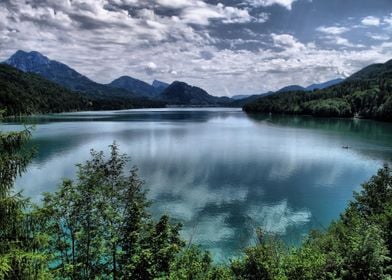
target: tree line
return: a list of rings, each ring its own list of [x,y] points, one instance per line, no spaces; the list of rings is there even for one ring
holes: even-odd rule
[[[165,103],[143,97],[131,97],[127,98],[114,95],[110,98],[106,97],[87,97],[85,94],[69,90],[36,74],[30,73],[25,73],[11,66],[4,64],[0,64],[0,108],[5,108],[6,110],[2,115],[11,116],[51,113],[55,113],[88,110],[108,110],[138,108],[164,107]]]
[[[322,90],[315,90],[311,92],[299,91],[276,93],[265,97],[261,97],[244,105],[243,110],[249,113],[256,113],[260,112],[269,113],[282,113],[289,114],[310,115],[318,117],[358,117],[374,119],[385,121],[392,121],[392,79],[390,75],[381,75],[376,78],[368,79],[363,78],[359,79],[348,79],[342,83]]]

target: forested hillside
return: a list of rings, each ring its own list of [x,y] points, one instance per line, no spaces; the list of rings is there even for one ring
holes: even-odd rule
[[[351,76],[342,83],[325,89],[310,92],[298,91],[276,94],[260,98],[243,106],[243,110],[249,113],[261,112],[270,113],[305,114],[322,117],[354,117],[354,116],[388,121],[392,121],[392,60],[382,64],[375,64],[367,67]]]
[[[231,99],[227,97],[219,97],[213,96],[209,94],[205,91],[199,87],[191,86],[183,82],[175,81],[164,90],[158,97],[159,98],[165,101],[169,104],[175,105],[194,106],[222,106],[230,104]]]
[[[76,93],[66,89],[35,74],[29,73],[25,73],[5,64],[0,64],[0,108],[6,109],[6,115],[34,114],[38,113],[61,112],[66,111],[85,110],[91,107],[92,103],[87,99]]]
[[[81,93],[71,91],[34,73],[26,73],[6,64],[0,64],[0,109],[6,109],[5,115],[23,115],[45,113],[55,113],[71,111],[90,110],[105,110],[156,107],[161,107],[165,106],[165,102],[151,100],[145,97],[129,98],[122,97],[94,98],[90,98],[86,97]]]

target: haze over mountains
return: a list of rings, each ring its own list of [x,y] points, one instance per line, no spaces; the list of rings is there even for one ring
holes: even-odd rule
[[[338,84],[344,81],[345,80],[341,78],[338,78],[322,83],[317,83],[304,87],[297,85],[292,85],[286,86],[280,89],[275,92],[271,91],[269,92],[256,95],[236,95],[232,97],[232,99],[237,100],[239,100],[247,98],[254,96],[265,96],[269,95],[273,93],[279,93],[291,91],[310,91],[322,89]]]
[[[315,84],[310,85],[306,87],[304,87],[297,85],[292,85],[286,86],[280,89],[275,92],[271,91],[266,93],[251,95],[241,95],[233,96],[234,101],[232,102],[231,106],[236,107],[241,107],[248,103],[249,103],[258,99],[262,97],[265,97],[279,93],[282,93],[296,91],[300,91],[309,92],[315,90],[320,90],[339,84],[345,80],[341,78],[337,78],[323,83]]]

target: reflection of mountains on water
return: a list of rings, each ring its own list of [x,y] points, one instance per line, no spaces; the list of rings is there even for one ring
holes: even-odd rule
[[[181,109],[167,109],[135,110],[109,111],[103,111],[67,113],[30,116],[18,117],[10,117],[5,120],[10,124],[24,124],[35,125],[59,122],[140,122],[159,122],[163,121],[180,122],[206,122],[214,118],[220,118],[224,119],[230,117],[243,114],[240,110],[219,108],[206,108],[198,109],[185,108]]]
[[[392,143],[392,135],[388,132],[392,130],[392,123],[381,122],[377,121],[361,119],[324,118],[318,118],[310,116],[303,116],[276,114],[247,114],[248,118],[256,123],[262,123],[267,125],[282,126],[280,127],[306,129],[319,130],[328,135],[334,135],[341,138],[341,147],[357,152],[363,156],[387,162],[392,162],[392,145],[389,149],[384,146],[387,142]],[[363,143],[365,139],[368,143]],[[345,153],[350,151],[341,151]],[[381,149],[379,145],[383,146]]]

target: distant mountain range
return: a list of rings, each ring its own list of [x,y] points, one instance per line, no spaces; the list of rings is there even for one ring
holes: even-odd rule
[[[281,92],[296,91],[303,91],[307,90],[303,87],[298,85],[288,85],[290,86],[286,86],[282,88],[275,92],[279,93]]]
[[[154,106],[160,101],[163,107],[165,104],[187,106],[185,105],[200,106],[221,106],[230,102],[230,99],[226,97],[216,97],[209,94],[201,88],[191,86],[185,83],[176,81],[170,85],[161,81],[155,80],[151,85],[143,81],[127,76],[123,76],[106,85],[97,83],[64,64],[55,60],[51,60],[37,51],[27,52],[20,50],[3,62],[25,72],[30,72],[35,73],[72,91],[78,92],[83,96],[97,100],[106,100],[110,104],[113,100],[127,100],[127,104],[131,100],[140,100],[142,97],[147,105],[149,99]]]
[[[161,81],[155,80],[150,84],[138,79],[128,76],[119,77],[108,84],[102,84],[95,82],[63,63],[48,58],[40,53],[35,51],[30,52],[18,51],[3,63],[5,63],[24,72],[34,73],[48,80],[66,88],[68,91],[77,92],[77,96],[84,98],[90,105],[90,109],[114,109],[148,107],[163,107],[167,105],[176,106],[221,106],[240,107],[266,97],[284,95],[288,92],[302,92],[307,95],[315,96],[339,85],[344,85],[348,81],[352,82],[365,79],[374,79],[379,73],[388,74],[389,69],[388,64],[378,64],[367,67],[345,80],[341,79],[336,79],[318,84],[313,84],[307,87],[302,87],[298,85],[292,85],[284,87],[275,92],[268,92],[263,94],[249,95],[236,95],[231,98],[227,97],[218,97],[211,95],[201,88],[190,85],[180,81],[176,81],[170,84]],[[0,71],[9,71],[9,69],[0,69]],[[37,89],[32,92],[39,92]]]
[[[157,100],[151,100],[144,98],[116,98],[114,97],[105,99],[99,98],[92,98],[82,93],[70,90],[37,74],[29,72],[24,72],[9,65],[5,64],[0,64],[0,109],[6,109],[4,115],[9,116],[49,113],[53,113],[86,110],[108,110],[138,108],[162,107],[167,104]]]
[[[250,113],[258,113],[262,112],[267,113],[304,114],[322,117],[355,117],[376,119],[386,121],[392,121],[392,60],[382,64],[374,64],[364,68],[343,81],[337,81],[334,85],[315,91],[307,91],[299,90],[291,91],[265,96],[260,96],[248,102],[243,106],[243,110]],[[335,82],[331,81],[328,85]]]
[[[191,86],[183,82],[175,81],[164,90],[160,96],[162,100],[164,100],[170,104],[177,105],[188,105],[195,106],[199,105],[204,106],[221,106],[229,104],[231,101],[231,99],[227,97],[218,97],[212,96],[202,89],[194,86]]]
[[[152,85],[156,90],[157,91],[160,93],[161,93],[170,85],[166,83],[158,80],[154,80],[152,84]]]
[[[19,50],[7,60],[3,62],[8,64],[24,72],[30,72],[35,73],[49,80],[65,87],[73,91],[76,91],[82,93],[86,96],[96,98],[106,99],[115,97],[120,98],[133,98],[138,96],[135,93],[121,89],[114,89],[106,85],[100,84],[93,81],[66,65],[58,61],[52,60],[38,52],[34,51],[30,52],[26,52]]]
[[[306,87],[304,87],[297,85],[292,85],[286,86],[280,89],[275,92],[271,91],[269,92],[256,95],[236,95],[232,97],[232,99],[237,100],[241,100],[247,98],[258,96],[267,96],[275,93],[279,93],[291,91],[310,91],[322,89],[338,84],[344,81],[345,80],[341,78],[337,78],[332,80],[325,82],[317,84],[313,84]]]
[[[315,90],[324,89],[341,83],[345,80],[341,78],[337,78],[326,82],[317,84],[313,84],[305,88],[306,91],[311,91]]]
[[[292,91],[302,91],[306,92],[315,90],[319,90],[327,88],[338,84],[344,81],[344,79],[338,78],[322,83],[309,85],[307,88],[298,85],[294,85],[286,86],[280,89],[275,92],[272,91],[265,93],[253,95],[237,95],[232,97],[234,100],[231,104],[232,107],[241,107],[248,103],[249,103],[260,98],[261,97],[265,97],[276,94],[279,94]]]
[[[297,85],[292,85],[284,87],[277,91],[278,92],[298,91],[310,91],[324,89],[334,85],[336,85],[344,81],[345,80],[341,78],[338,78],[325,82],[317,84],[313,84],[306,87],[304,87]]]
[[[123,76],[117,79],[116,79],[109,84],[108,85],[109,87],[121,89],[129,91],[141,96],[144,96],[154,98],[160,93],[162,92],[162,90],[151,85],[143,81],[127,76]]]

